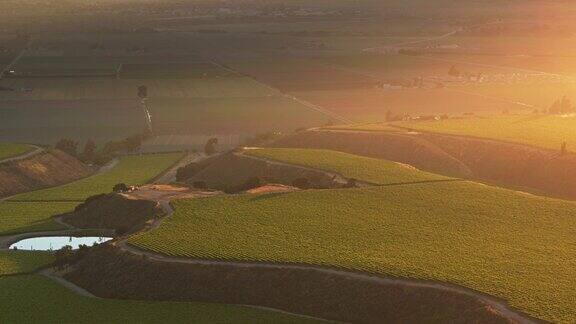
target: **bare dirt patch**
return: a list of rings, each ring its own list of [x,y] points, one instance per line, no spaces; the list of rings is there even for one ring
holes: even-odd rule
[[[266,185],[251,189],[246,191],[248,193],[253,194],[274,193],[290,192],[300,190],[298,188],[281,184],[266,184]]]
[[[121,194],[125,197],[132,199],[142,199],[154,201],[168,201],[178,199],[184,199],[211,196],[221,194],[219,191],[201,190],[193,189],[187,187],[161,184],[151,184],[149,185],[140,186],[137,190],[127,193]]]

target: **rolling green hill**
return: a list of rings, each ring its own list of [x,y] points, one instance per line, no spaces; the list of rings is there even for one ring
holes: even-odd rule
[[[223,196],[208,198],[176,201],[174,205],[176,212],[164,221],[158,229],[130,239],[131,244],[163,254],[195,258],[300,263],[346,268],[402,277],[435,280],[457,284],[505,299],[514,307],[537,317],[554,322],[572,322],[576,320],[573,302],[576,295],[573,288],[576,284],[575,217],[576,203],[540,197],[470,182],[457,181],[350,189],[308,191],[280,194]]]
[[[421,171],[410,166],[394,162],[379,159],[371,158],[340,152],[328,150],[307,149],[263,148],[245,150],[245,154],[253,156],[277,161],[336,173],[348,178],[352,178],[363,181],[380,185],[415,182],[423,182],[443,180],[449,180],[450,178],[426,172]]]
[[[516,116],[495,116],[479,118],[455,119],[436,121],[406,122],[393,123],[396,125],[417,130],[457,135],[471,136],[505,141],[531,145],[547,149],[559,150],[562,142],[566,141],[568,145],[567,147],[569,151],[576,151],[576,134],[573,129],[576,129],[576,117],[571,117],[536,115],[518,115]]]
[[[93,195],[111,192],[114,185],[121,182],[131,185],[144,184],[168,168],[181,157],[183,153],[169,153],[167,154],[156,154],[125,156],[121,158],[119,163],[109,171],[89,177],[64,185],[21,194],[14,197],[7,201],[0,202],[0,233],[4,234],[63,229],[63,226],[53,221],[50,217],[70,211],[80,202]]]
[[[167,154],[154,154],[125,156],[121,158],[119,163],[114,168],[107,172],[90,177],[65,185],[36,191],[28,193],[20,194],[10,199],[13,201],[82,201],[88,197],[93,195],[110,192],[115,184],[123,182],[129,185],[136,185],[143,184],[156,176],[176,162],[182,155],[182,153],[169,153]]]
[[[50,217],[56,215],[71,211],[78,204],[75,202],[17,202],[5,201],[0,203],[0,234],[3,235],[18,233],[65,229],[65,227],[53,221]]]

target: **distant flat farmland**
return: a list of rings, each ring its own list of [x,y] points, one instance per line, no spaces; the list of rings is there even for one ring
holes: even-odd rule
[[[18,142],[24,142],[54,144],[60,138],[73,136],[77,140],[91,139],[101,142],[113,138],[118,138],[139,132],[143,129],[145,123],[141,108],[136,100],[22,100],[0,101],[0,133],[3,139]]]
[[[295,128],[326,124],[330,118],[297,102],[281,96],[269,96],[267,97],[193,98],[165,98],[151,99],[150,104],[154,127],[160,133],[242,133],[262,132],[268,130],[293,131]]]
[[[297,97],[304,99],[310,102],[342,115],[348,116],[360,122],[369,121],[383,121],[388,110],[396,115],[411,114],[435,114],[473,112],[483,111],[488,112],[499,112],[505,109],[517,109],[523,107],[504,100],[447,89],[403,89],[395,90],[373,89],[361,89],[359,90],[337,91],[302,91],[292,93]]]
[[[421,56],[401,55],[393,55],[371,54],[367,54],[344,55],[319,58],[315,60],[320,64],[331,66],[335,68],[370,76],[381,80],[390,81],[399,78],[411,79],[416,77],[447,76],[450,69],[454,64],[462,72],[474,74],[481,73],[485,74],[506,73],[510,73],[509,69],[503,68],[462,63],[453,63],[446,61],[441,61],[431,60]]]
[[[231,61],[225,62],[231,67],[262,82],[277,88],[284,92],[288,92],[308,90],[345,90],[354,89],[373,88],[377,86],[379,82],[370,77],[356,73],[334,68],[312,60],[298,59],[270,59],[266,60],[257,60]]]
[[[160,63],[138,64],[122,64],[119,72],[119,76],[124,79],[150,79],[179,78],[210,78],[219,77],[236,76],[238,74],[218,66],[216,64],[209,62],[196,62],[194,63]]]
[[[138,79],[123,79],[90,77],[84,78],[14,78],[1,80],[0,85],[6,90],[0,91],[0,100],[67,100],[90,99],[137,99],[136,88],[141,85],[147,85],[149,97],[203,97],[266,96],[274,93],[274,91],[258,83],[250,78],[236,76],[223,78],[200,78],[164,79],[160,78]]]
[[[509,84],[490,84],[474,86],[458,86],[453,87],[454,90],[475,93],[485,96],[501,98],[505,100],[524,103],[528,105],[532,105],[537,109],[548,109],[556,100],[560,99],[564,96],[572,100],[576,100],[576,82],[570,82],[531,83]]]

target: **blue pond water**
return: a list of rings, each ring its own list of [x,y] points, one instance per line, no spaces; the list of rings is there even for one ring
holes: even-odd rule
[[[90,246],[102,243],[112,239],[109,237],[82,237],[60,236],[50,236],[48,237],[39,237],[24,239],[10,245],[10,249],[43,251],[58,250],[67,245],[72,247],[72,249],[77,249],[81,245],[85,245]]]

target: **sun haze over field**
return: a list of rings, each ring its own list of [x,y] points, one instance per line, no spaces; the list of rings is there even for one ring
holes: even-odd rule
[[[317,323],[575,323],[576,277],[576,3],[570,0],[233,0],[6,0],[0,1],[0,292],[0,323],[143,323]]]

